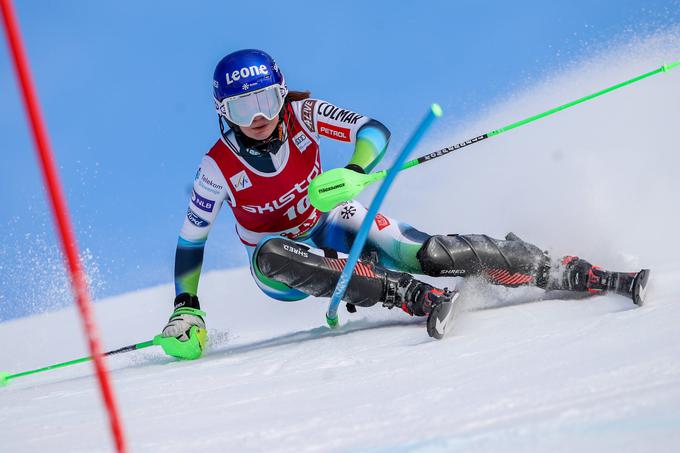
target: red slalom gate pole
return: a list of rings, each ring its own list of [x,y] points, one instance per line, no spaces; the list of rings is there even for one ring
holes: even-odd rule
[[[0,4],[7,37],[10,46],[14,64],[21,87],[25,106],[28,113],[43,175],[48,191],[52,209],[58,228],[60,238],[70,273],[73,288],[87,338],[90,353],[93,358],[102,396],[109,415],[110,424],[117,451],[123,453],[127,451],[126,443],[118,409],[102,353],[98,332],[92,311],[88,287],[80,260],[76,242],[68,215],[67,207],[60,182],[46,128],[41,113],[35,88],[30,72],[28,61],[22,41],[18,23],[11,0],[0,0]]]

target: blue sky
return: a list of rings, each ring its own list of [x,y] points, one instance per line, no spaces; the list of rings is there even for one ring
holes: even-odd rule
[[[175,246],[197,164],[219,135],[211,94],[213,65],[225,54],[241,48],[261,48],[276,57],[291,89],[310,89],[314,95],[381,120],[393,131],[393,149],[400,146],[429,103],[440,102],[446,114],[437,127],[448,128],[489,108],[493,103],[559,69],[609,46],[680,23],[680,1],[589,1],[578,0],[554,2],[529,1],[347,2],[203,2],[65,1],[50,3],[16,1],[16,7],[81,249],[88,250],[87,264],[94,272],[93,287],[98,298],[171,281]],[[0,252],[0,320],[20,316],[69,301],[42,183],[4,38],[0,48],[0,167],[2,171],[0,225],[4,231]],[[231,212],[223,210],[208,242],[204,270],[244,265],[247,258],[234,234]],[[322,147],[324,168],[344,165],[352,150],[340,144],[325,143]]]

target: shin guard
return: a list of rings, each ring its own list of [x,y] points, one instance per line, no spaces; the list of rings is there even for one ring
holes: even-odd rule
[[[534,245],[523,241],[513,233],[509,233],[504,240],[497,240],[485,235],[439,235],[430,237],[419,251],[417,257],[425,274],[432,276],[470,276],[479,275],[496,284],[513,287],[530,284],[545,288],[548,282],[550,266],[550,261],[547,255]]]
[[[256,253],[255,262],[259,270],[265,277],[278,281],[307,294],[319,297],[331,297],[346,262],[346,257],[339,257],[337,252],[330,250],[321,250],[284,238],[271,238],[261,245]],[[371,261],[362,260],[357,263],[346,291],[343,300],[357,306],[368,307],[380,302],[387,306],[393,306],[396,302],[398,288],[413,278],[408,274],[391,271]]]

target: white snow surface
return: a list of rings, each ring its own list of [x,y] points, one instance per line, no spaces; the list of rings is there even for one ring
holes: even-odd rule
[[[441,341],[429,339],[422,320],[376,306],[353,315],[342,313],[342,328],[332,332],[323,325],[327,301],[313,298],[294,303],[273,302],[257,290],[246,268],[206,273],[199,290],[210,333],[209,351],[197,362],[176,362],[154,347],[107,359],[132,452],[358,451],[362,452],[519,451],[678,451],[680,447],[680,252],[675,235],[680,231],[678,129],[680,122],[680,72],[679,68],[482,143],[401,176],[383,212],[430,232],[483,232],[499,237],[510,231],[557,254],[574,253],[612,270],[635,270],[641,266],[653,268],[648,304],[638,309],[625,297],[610,295],[579,300],[547,298],[536,288],[507,289],[446,278],[442,285],[460,284],[464,309],[451,334]],[[91,364],[82,364],[17,379],[0,391],[0,452],[94,452],[114,449]],[[454,143],[570,100],[680,58],[680,34],[675,29],[603,52],[591,61],[581,62],[489,109],[494,112],[445,133],[421,147],[422,151]],[[16,372],[87,355],[76,310],[72,308],[1,323],[0,370]],[[168,318],[174,293],[171,284],[97,302],[96,315],[106,350],[151,339]]]

